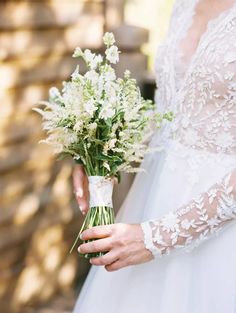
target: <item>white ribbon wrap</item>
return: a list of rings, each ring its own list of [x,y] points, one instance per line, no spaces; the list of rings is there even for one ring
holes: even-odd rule
[[[91,209],[91,207],[100,206],[105,206],[113,208],[112,198],[113,186],[113,181],[110,179],[103,176],[88,176],[89,184],[89,188],[90,198],[89,205]]]

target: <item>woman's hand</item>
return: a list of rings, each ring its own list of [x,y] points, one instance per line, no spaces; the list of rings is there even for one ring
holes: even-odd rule
[[[88,178],[86,173],[82,165],[76,165],[74,169],[73,176],[74,191],[76,196],[77,201],[79,205],[81,211],[84,216],[87,212],[89,208],[89,197],[88,182]]]
[[[90,263],[94,265],[104,265],[107,271],[114,271],[130,265],[134,265],[147,262],[153,259],[153,256],[151,252],[145,248],[143,232],[141,228],[140,224],[127,224],[119,223],[110,225],[93,227],[84,231],[81,235],[82,240],[98,239],[91,242],[81,244],[78,250],[81,253],[107,252],[104,256],[92,258],[90,259]]]

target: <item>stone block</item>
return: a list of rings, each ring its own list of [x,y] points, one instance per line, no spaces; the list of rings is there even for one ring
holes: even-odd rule
[[[71,54],[77,45],[83,48],[97,49],[101,47],[103,31],[103,25],[104,21],[101,14],[93,16],[89,15],[82,16],[78,22],[65,28],[33,30],[26,29],[28,30],[5,31],[0,34],[0,60],[6,60],[10,58],[31,57],[47,56],[49,53],[57,55],[67,54]]]
[[[10,61],[5,63],[1,65],[0,76],[0,88],[4,89],[9,88],[28,85],[40,82],[48,82],[58,80],[63,80],[68,78],[75,69],[76,65],[78,64],[78,60],[69,56],[65,56],[51,55],[47,57],[38,58],[36,57],[27,59],[27,58],[14,61]],[[83,71],[85,65],[81,60],[81,71]]]
[[[0,2],[0,29],[5,30],[24,29],[29,28],[33,29],[59,27],[64,27],[76,23],[84,14],[88,14],[92,15],[97,14],[103,14],[103,1],[91,1],[57,0],[47,1],[8,1]]]
[[[143,44],[147,43],[148,42],[149,34],[148,30],[137,26],[131,25],[123,24],[113,30],[114,34],[116,38],[117,44],[118,45],[120,49],[128,50],[139,51]]]
[[[138,52],[134,52],[130,53],[123,52],[120,56],[120,60],[119,65],[115,66],[117,73],[118,76],[123,77],[123,74],[126,69],[130,70],[133,78],[137,79],[138,84],[141,84],[145,75],[147,68],[147,57],[144,55]]]
[[[25,86],[14,87],[9,89],[1,90],[0,93],[0,103],[5,104],[0,107],[0,117],[1,121],[0,126],[0,133],[4,131],[5,136],[7,136],[7,130],[12,121],[13,116],[22,121],[29,120],[33,120],[33,115],[28,116],[29,113],[32,113],[32,108],[35,107],[38,102],[42,100],[47,100],[48,96],[48,92],[51,87],[55,86],[62,89],[62,81],[46,81],[39,83],[31,83]],[[36,124],[40,125],[39,124],[39,117]],[[2,142],[2,136],[0,140]]]

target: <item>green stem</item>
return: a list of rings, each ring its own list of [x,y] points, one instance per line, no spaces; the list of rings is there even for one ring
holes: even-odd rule
[[[70,251],[70,253],[73,251],[80,238],[80,234],[86,229],[92,228],[92,227],[96,226],[114,224],[115,220],[114,209],[110,207],[102,206],[96,206],[98,207],[94,207],[90,208],[87,214],[83,224],[78,235],[77,236],[75,241]],[[107,252],[95,252],[97,253],[93,253],[85,254],[86,255],[80,254],[80,255],[86,258],[96,257],[104,255]],[[94,240],[87,240],[83,242],[87,242],[92,241]]]

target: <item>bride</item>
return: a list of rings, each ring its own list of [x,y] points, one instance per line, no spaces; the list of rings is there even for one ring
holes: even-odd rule
[[[142,166],[147,172],[137,174],[134,182],[117,216],[117,224],[92,228],[83,232],[83,239],[99,239],[79,246],[80,253],[90,253],[98,251],[109,251],[102,257],[90,259],[92,266],[75,307],[74,313],[236,313],[236,307],[236,0],[176,0],[167,37],[159,48],[156,63],[156,75],[157,83],[156,102],[164,110],[172,110],[175,114],[175,119],[158,134],[153,136],[150,145],[164,147],[161,153],[146,156]],[[88,208],[87,178],[82,167],[78,166],[73,175],[78,202],[82,211],[86,212]]]

